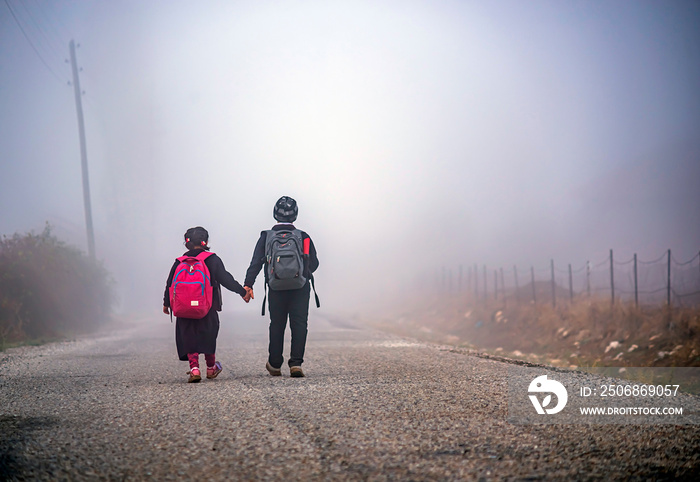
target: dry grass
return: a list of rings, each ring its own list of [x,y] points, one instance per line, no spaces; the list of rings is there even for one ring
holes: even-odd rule
[[[582,299],[557,305],[507,302],[494,300],[486,301],[452,296],[434,298],[425,303],[406,306],[400,315],[387,318],[381,322],[382,328],[442,343],[466,346],[518,358],[549,363],[560,366],[700,366],[700,308],[636,307],[632,304],[619,302],[611,306],[610,300]]]

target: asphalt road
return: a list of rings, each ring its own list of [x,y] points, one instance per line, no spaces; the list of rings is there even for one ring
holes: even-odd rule
[[[146,318],[125,329],[70,342],[14,349],[0,354],[0,478],[8,480],[355,480],[669,480],[700,478],[700,429],[699,425],[515,424],[508,422],[507,377],[512,364],[454,352],[312,315],[305,366],[306,378],[272,377],[265,371],[267,341],[266,324],[262,318],[248,320],[224,312],[217,354],[225,369],[217,379],[187,384],[187,364],[176,360],[173,327],[164,315]]]

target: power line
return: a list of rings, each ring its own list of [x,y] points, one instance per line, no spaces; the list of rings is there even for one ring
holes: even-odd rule
[[[41,5],[38,0],[33,0],[33,1],[40,16],[43,17],[51,31],[53,32],[53,36],[58,39],[59,45],[65,45],[71,36],[66,30],[64,26],[63,28],[64,32],[59,32],[59,28],[63,26],[58,16],[48,15],[47,10],[52,10],[52,4],[50,3]],[[27,8],[26,4],[24,8]]]
[[[72,37],[71,29],[66,27],[62,20],[60,15],[55,14],[54,6],[56,6],[57,2],[50,0],[46,1],[34,0],[34,2],[37,6],[39,11],[47,18],[49,18],[49,14],[45,12],[51,11],[53,15],[50,16],[49,26],[54,30],[61,46]]]
[[[5,3],[13,18],[20,29],[25,38],[29,43],[32,48],[41,61],[45,66],[61,83],[65,83],[65,79],[61,79],[59,75],[52,69],[37,49],[35,45],[30,38],[21,24],[16,15],[8,0],[4,0]]]
[[[39,35],[44,40],[43,44],[46,48],[45,51],[47,51],[51,56],[65,59],[63,52],[63,48],[58,46],[56,41],[49,36],[49,32],[44,28],[43,23],[39,21],[39,15],[32,13],[32,10],[27,3],[20,3],[20,4],[25,12],[28,23],[32,25]],[[59,45],[63,45],[65,43],[60,40],[60,36],[57,36]],[[43,42],[37,42],[37,44],[41,44]],[[38,12],[42,13],[41,8]],[[50,25],[50,20],[48,22]]]

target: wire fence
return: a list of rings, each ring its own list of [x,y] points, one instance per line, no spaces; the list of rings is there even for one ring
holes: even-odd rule
[[[636,253],[630,259],[617,259],[611,249],[608,257],[596,262],[587,261],[581,265],[555,264],[555,260],[550,260],[549,266],[523,268],[518,266],[493,268],[477,264],[442,267],[441,272],[436,274],[436,284],[442,292],[459,293],[471,293],[476,300],[490,300],[513,301],[517,303],[550,303],[554,306],[586,297],[608,297],[613,305],[617,301],[633,302],[636,306],[665,304],[669,306],[688,307],[700,307],[700,252],[688,261],[677,261],[669,250],[656,259],[647,261],[639,259]]]

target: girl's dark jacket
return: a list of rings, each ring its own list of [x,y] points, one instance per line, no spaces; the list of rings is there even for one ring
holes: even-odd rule
[[[219,326],[218,312],[222,308],[221,289],[222,285],[229,290],[237,293],[242,296],[246,294],[245,290],[225,268],[223,262],[216,254],[212,254],[204,261],[210,273],[213,290],[212,308],[203,319],[192,319],[177,317],[176,326],[176,343],[179,360],[187,361],[187,353],[199,353],[210,354],[215,353]],[[170,308],[169,291],[175,271],[180,262],[175,260],[167,280],[164,294],[163,305]],[[185,256],[196,256],[203,250],[197,249],[186,251]]]

